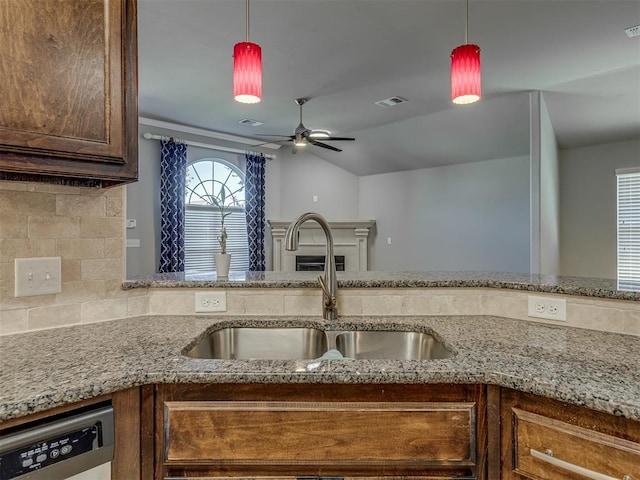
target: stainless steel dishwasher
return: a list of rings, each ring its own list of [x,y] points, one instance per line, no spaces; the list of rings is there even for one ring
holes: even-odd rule
[[[104,473],[105,467],[109,473],[114,451],[114,423],[112,406],[104,404],[31,423],[3,433],[0,439],[0,480],[26,479],[33,480],[65,480],[77,475],[74,479],[87,478],[97,478]],[[90,471],[103,473],[89,474]]]

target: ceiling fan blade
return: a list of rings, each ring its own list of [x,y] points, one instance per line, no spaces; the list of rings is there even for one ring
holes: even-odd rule
[[[342,150],[331,145],[326,144],[315,140],[310,138],[309,137],[309,142],[314,145],[317,146],[331,150],[338,152],[341,152]]]
[[[326,137],[321,139],[324,141],[354,141],[355,139],[356,138],[344,137]]]

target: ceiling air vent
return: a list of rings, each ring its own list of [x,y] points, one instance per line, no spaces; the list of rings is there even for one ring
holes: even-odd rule
[[[244,125],[248,125],[254,127],[264,125],[264,122],[259,121],[251,119],[246,118],[241,120],[237,123]]]
[[[398,96],[395,96],[390,98],[374,102],[377,105],[381,107],[387,107],[396,105],[407,102],[407,100],[403,98]]]
[[[630,27],[625,29],[625,31],[629,38],[640,36],[640,25],[635,25],[637,26]]]

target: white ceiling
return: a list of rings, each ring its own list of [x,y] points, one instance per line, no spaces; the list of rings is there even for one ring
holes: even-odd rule
[[[483,99],[474,105],[456,106],[450,102],[449,70],[451,50],[464,42],[465,0],[251,0],[251,39],[263,48],[263,101],[253,105],[239,104],[232,99],[232,53],[234,44],[245,40],[245,2],[241,0],[139,0],[139,104],[140,116],[259,139],[262,133],[291,135],[298,123],[297,97],[310,97],[302,113],[307,128],[328,129],[335,135],[356,137],[356,142],[333,142],[345,151],[340,153],[309,146],[307,151],[358,175],[373,174],[529,154],[528,91],[542,90],[560,147],[572,147],[640,137],[640,37],[628,38],[623,29],[640,24],[640,0],[469,0],[469,43],[477,43],[482,49]],[[394,96],[406,97],[407,103],[382,109],[373,102]],[[259,128],[236,123],[245,117],[266,122]]]

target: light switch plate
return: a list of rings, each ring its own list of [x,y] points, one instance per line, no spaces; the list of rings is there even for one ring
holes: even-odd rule
[[[15,258],[15,296],[19,297],[61,293],[61,257],[40,257],[36,258]]]

